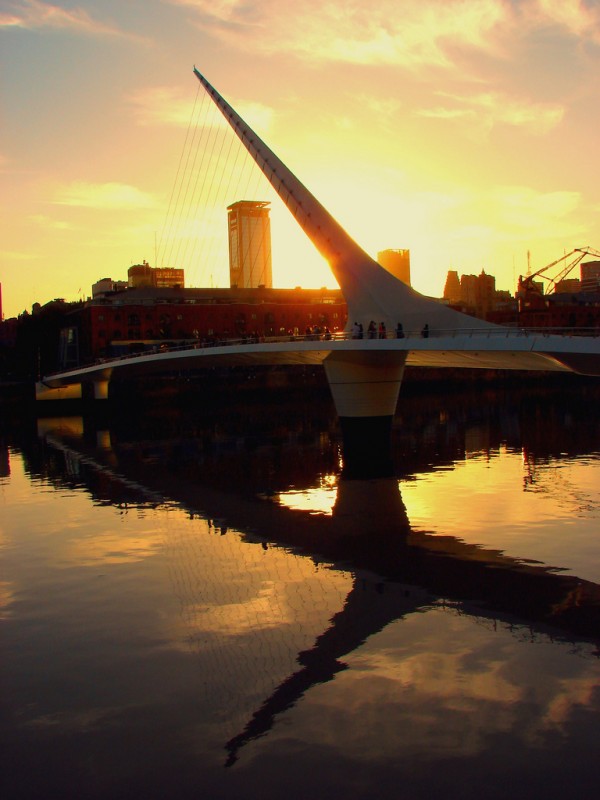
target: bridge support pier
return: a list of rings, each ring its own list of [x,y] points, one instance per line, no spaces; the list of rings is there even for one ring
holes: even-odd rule
[[[325,359],[324,366],[340,422],[343,440],[344,462],[344,475],[348,477],[380,477],[392,474],[391,441],[391,429],[406,361],[406,352],[363,351],[354,353],[333,353]]]

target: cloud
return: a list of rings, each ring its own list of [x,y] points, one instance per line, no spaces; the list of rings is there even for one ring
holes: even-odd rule
[[[396,0],[381,0],[375,5],[353,0],[343,3],[308,0],[300,5],[273,0],[252,7],[246,0],[169,0],[173,4],[187,7],[197,12],[197,24],[220,38],[245,49],[259,47],[261,51],[290,53],[311,61],[401,65],[412,69],[426,65],[449,67],[453,64],[447,52],[447,44],[462,44],[490,51],[491,44],[490,33],[507,19],[507,5],[499,0],[431,0],[427,2],[408,0],[399,5]]]
[[[125,184],[115,183],[93,184],[81,182],[74,182],[60,191],[56,200],[55,204],[77,207],[92,208],[102,210],[134,210],[156,208],[159,204],[153,196],[134,187]]]
[[[511,186],[496,187],[490,195],[490,201],[497,211],[500,220],[510,226],[528,230],[545,229],[563,221],[579,209],[582,203],[582,198],[579,192],[564,190],[549,192],[539,192],[529,187]]]
[[[136,40],[143,40],[139,36],[125,32],[113,25],[98,20],[89,15],[87,11],[81,8],[72,8],[68,9],[38,0],[21,0],[21,2],[13,2],[11,10],[0,12],[0,29],[7,28],[19,28],[31,30],[42,29],[65,30],[88,35],[124,37]]]
[[[31,222],[43,228],[51,230],[76,230],[76,226],[69,222],[62,220],[57,220],[45,215],[37,214],[39,215],[32,215],[28,218]]]
[[[480,129],[489,130],[499,124],[504,124],[527,129],[529,132],[540,135],[546,133],[557,126],[563,120],[565,108],[557,104],[543,103],[534,103],[511,98],[505,94],[494,92],[485,92],[468,96],[438,92],[437,95],[447,100],[448,104],[415,112],[420,116],[446,120],[467,118]]]
[[[600,7],[595,3],[587,4],[581,0],[535,0],[532,4],[524,6],[532,26],[539,27],[551,25],[564,31],[574,37],[600,44]]]
[[[580,237],[586,230],[581,218],[583,199],[579,192],[567,190],[544,192],[525,186],[492,186],[486,191],[463,192],[459,203],[453,206],[449,205],[446,213],[440,217],[440,223],[453,232],[451,237],[455,240],[487,239],[499,242],[545,240],[567,240]]]
[[[507,58],[516,42],[536,32],[554,29],[563,35],[587,42],[600,43],[600,8],[580,0],[519,0],[518,4],[499,0],[402,0],[380,0],[367,4],[360,0],[324,0],[307,0],[300,4],[284,0],[266,0],[255,4],[247,0],[165,0],[171,4],[186,8],[194,15],[196,24],[203,30],[239,49],[267,54],[278,53],[291,54],[311,62],[334,62],[366,65],[383,64],[415,69],[429,66],[449,69],[455,67],[459,51],[474,50],[488,56]]]
[[[204,114],[204,94],[200,95],[202,99],[192,111],[189,95],[182,92],[179,88],[163,87],[149,87],[129,97],[129,102],[133,105],[137,123],[142,126],[163,125],[185,127],[195,122],[210,126],[228,129],[228,125],[223,117],[211,101],[208,107],[208,115]],[[234,100],[232,102],[242,117],[252,126],[263,132],[270,130],[275,113],[273,109],[260,103],[238,102]]]
[[[183,93],[179,90],[168,87],[152,87],[143,90],[129,97],[129,101],[134,108],[137,123],[142,126],[165,125],[187,127],[190,122],[190,102],[189,95]]]
[[[31,252],[17,251],[3,251],[3,258],[6,263],[13,262],[36,260],[47,258],[47,255],[37,254],[32,254]]]

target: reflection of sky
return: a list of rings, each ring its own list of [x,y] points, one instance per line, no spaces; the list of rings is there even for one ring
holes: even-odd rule
[[[594,742],[600,733],[599,666],[591,645],[555,641],[526,627],[422,596],[411,601],[402,585],[315,564],[310,557],[269,545],[173,505],[136,508],[96,505],[83,489],[71,490],[28,478],[17,455],[3,497],[3,573],[5,674],[18,737],[36,751],[52,748],[68,773],[73,763],[72,741],[81,732],[102,774],[126,771],[137,767],[128,755],[140,749],[142,771],[158,760],[184,767],[201,786],[204,767],[223,768],[226,742],[241,733],[253,715],[290,676],[302,671],[302,652],[312,652],[336,624],[340,634],[363,622],[360,613],[387,620],[353,649],[336,654],[340,670],[323,678],[321,673],[291,707],[274,715],[272,728],[241,746],[236,764],[218,779],[220,796],[281,797],[291,780],[299,796],[327,796],[332,784],[349,798],[373,796],[368,790],[377,779],[380,797],[398,797],[398,781],[409,773],[407,788],[435,783],[436,764],[461,763],[464,776],[520,766],[536,776],[556,766],[556,747],[574,764],[579,736]],[[453,469],[422,475],[400,487],[413,529],[448,534],[529,558],[537,550],[563,557],[571,568],[582,555],[569,552],[559,533],[571,514],[573,537],[588,543],[599,502],[593,490],[599,462],[558,462],[560,483],[549,466],[540,467],[527,483],[521,455],[502,451],[491,459],[475,456]],[[305,507],[322,514],[332,510],[336,487],[328,476],[304,495]],[[280,503],[298,508],[294,494],[280,496]],[[265,773],[274,791],[263,795]],[[110,736],[110,753],[102,744]]]
[[[588,670],[589,662],[582,660],[573,665],[575,672],[566,677],[563,672],[567,648],[539,640],[534,647],[518,647],[508,627],[495,629],[494,634],[467,617],[448,613],[441,609],[432,609],[390,624],[347,658],[349,669],[339,674],[333,685],[317,687],[306,697],[304,710],[295,712],[294,723],[302,727],[300,738],[312,742],[312,746],[334,748],[342,746],[347,757],[364,763],[407,758],[433,762],[444,757],[471,757],[485,754],[495,736],[507,736],[524,747],[543,748],[549,735],[567,736],[582,710],[600,711],[597,669]]]
[[[501,551],[520,559],[537,561],[566,570],[588,580],[600,582],[600,553],[598,549],[597,531],[600,524],[600,458],[595,455],[536,464],[527,463],[522,453],[502,449],[489,453],[470,453],[462,462],[417,474],[413,480],[402,480],[399,487],[412,529],[456,537],[466,542]],[[318,486],[279,494],[276,501],[286,507],[316,513],[331,514],[336,498],[337,488],[335,476],[324,476]]]
[[[275,499],[281,505],[287,508],[299,510],[317,514],[325,514],[330,515],[335,504],[337,493],[337,476],[331,475],[325,475],[320,478],[319,486],[298,490],[293,489],[278,495]]]
[[[455,536],[468,542],[503,551],[517,558],[538,560],[549,565],[566,568],[583,578],[600,582],[600,553],[598,549],[597,533],[600,517],[600,459],[589,457],[578,460],[558,460],[532,468],[525,464],[521,453],[501,450],[493,455],[476,455],[456,464],[453,470],[444,469],[418,475],[414,481],[402,481],[400,488],[412,527]]]

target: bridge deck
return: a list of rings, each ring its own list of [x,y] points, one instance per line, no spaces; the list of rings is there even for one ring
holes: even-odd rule
[[[567,335],[559,335],[540,330],[498,328],[431,331],[426,339],[419,333],[407,332],[403,338],[353,338],[348,334],[272,337],[264,340],[238,339],[215,343],[195,343],[152,352],[131,354],[44,376],[43,384],[55,388],[88,381],[111,379],[115,372],[133,375],[217,366],[288,365],[321,364],[331,353],[388,352],[407,352],[407,366],[529,370],[568,371],[600,376],[600,337]]]

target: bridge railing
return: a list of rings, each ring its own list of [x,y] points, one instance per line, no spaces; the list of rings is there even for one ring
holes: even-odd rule
[[[278,344],[290,342],[300,342],[361,340],[400,339],[456,338],[499,339],[559,336],[567,337],[580,336],[589,336],[598,337],[600,333],[597,328],[521,328],[501,326],[486,328],[441,329],[435,328],[412,330],[405,330],[398,336],[394,330],[383,333],[365,331],[362,336],[356,335],[349,331],[323,332],[314,332],[303,334],[283,334],[275,336],[248,336],[219,339],[201,340],[170,345],[162,343],[149,349],[99,359],[80,366],[89,367],[110,363],[115,363],[136,358],[153,356],[163,353],[170,353],[194,350],[207,350],[219,347],[241,347],[254,344]],[[69,371],[64,369],[57,372]]]

